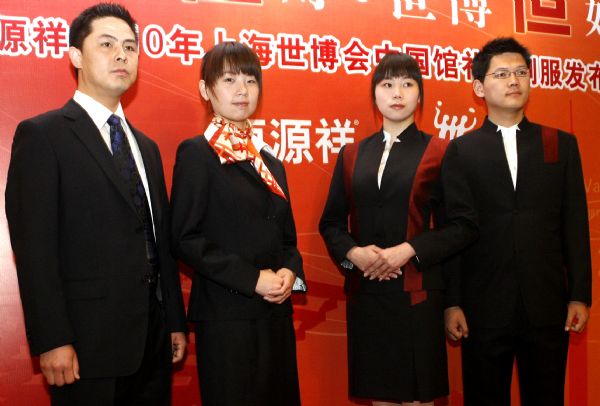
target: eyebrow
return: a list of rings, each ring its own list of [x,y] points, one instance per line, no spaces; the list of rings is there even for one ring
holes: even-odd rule
[[[116,42],[120,41],[117,38],[112,35],[108,34],[102,34],[98,37],[101,38],[105,38],[110,39]],[[137,43],[134,39],[128,38],[122,41],[125,43],[131,42],[135,44],[137,44]]]
[[[525,65],[520,65],[515,68],[515,69],[526,68],[528,69],[527,65],[523,64]],[[496,71],[499,70],[509,70],[509,68],[507,67],[500,67],[496,69]]]

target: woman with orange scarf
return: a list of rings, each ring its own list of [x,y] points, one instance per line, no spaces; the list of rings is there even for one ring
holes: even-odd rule
[[[214,115],[204,134],[185,141],[179,146],[174,170],[172,193],[172,234],[174,255],[194,270],[188,316],[195,324],[197,363],[203,406],[275,406],[300,404],[291,298],[292,290],[305,290],[301,256],[296,246],[296,235],[284,167],[263,142],[255,138],[249,118],[256,109],[262,87],[261,67],[257,55],[247,46],[234,42],[223,42],[207,52],[203,58],[200,91],[202,98],[209,103]]]

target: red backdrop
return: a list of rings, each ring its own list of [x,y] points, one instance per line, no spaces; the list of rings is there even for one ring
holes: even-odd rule
[[[139,24],[141,47],[139,80],[124,98],[125,112],[134,125],[153,137],[160,146],[169,185],[177,144],[204,130],[209,116],[196,91],[202,52],[226,38],[244,41],[256,50],[264,67],[264,93],[255,124],[286,165],[310,294],[295,298],[295,319],[302,398],[305,405],[355,405],[347,396],[345,304],[341,277],[329,257],[316,229],[339,146],[368,136],[380,126],[369,100],[369,73],[386,49],[400,49],[418,58],[425,77],[425,109],[416,119],[423,130],[450,139],[481,123],[486,109],[471,91],[469,63],[476,49],[493,37],[510,34],[526,44],[535,55],[532,71],[533,90],[527,113],[530,119],[576,133],[581,150],[589,205],[594,285],[598,285],[600,186],[599,144],[594,139],[600,131],[598,116],[600,112],[600,3],[596,0],[580,1],[502,0],[488,3],[484,0],[248,0],[244,1],[192,0],[124,0]],[[63,105],[77,86],[66,55],[68,23],[92,1],[3,0],[0,8],[0,180],[4,187],[14,129],[20,120]],[[49,405],[39,366],[30,357],[26,342],[15,270],[5,220],[2,214],[0,224],[0,405]],[[571,339],[566,396],[569,406],[600,405],[600,388],[592,384],[600,381],[600,316],[594,308],[587,332]],[[186,361],[174,374],[174,405],[200,405],[195,369],[194,335]],[[459,347],[449,347],[451,395],[441,404],[462,405]],[[186,297],[191,286],[188,276],[181,276]]]

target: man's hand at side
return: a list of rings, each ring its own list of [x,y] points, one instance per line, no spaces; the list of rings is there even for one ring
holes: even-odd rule
[[[41,354],[40,357],[40,367],[49,385],[63,386],[63,385],[72,383],[76,380],[80,380],[79,367],[77,355],[72,345],[68,344],[51,350]]]

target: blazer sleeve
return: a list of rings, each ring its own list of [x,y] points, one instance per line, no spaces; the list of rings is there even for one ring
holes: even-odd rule
[[[441,195],[443,216],[439,217],[435,228],[421,233],[409,241],[415,250],[420,266],[425,267],[440,262],[453,255],[473,242],[478,237],[478,219],[467,178],[461,165],[456,144],[452,141],[448,147],[442,161],[440,176],[441,182]]]
[[[297,246],[297,237],[289,190],[286,173],[282,163],[281,162],[284,185],[284,189],[288,191],[287,196],[288,198],[287,211],[283,231],[283,261],[282,266],[291,270],[295,273],[296,277],[302,281],[302,285],[305,286],[305,277],[303,269],[303,261]],[[304,291],[307,289],[297,289],[300,291]]]
[[[323,238],[328,249],[335,261],[339,264],[346,260],[346,255],[350,249],[357,245],[349,232],[348,220],[349,212],[349,206],[346,197],[343,168],[344,167],[343,160],[345,147],[343,147],[338,156],[331,182],[327,199],[319,224],[319,229],[320,233]]]
[[[568,147],[566,165],[566,174],[564,181],[563,201],[561,211],[561,226],[564,260],[568,284],[569,300],[574,301],[579,301],[591,306],[592,297],[591,293],[592,287],[592,280],[588,215],[585,189],[581,161],[576,138],[568,133]]]
[[[60,273],[59,234],[60,177],[58,161],[46,134],[47,130],[32,121],[24,121],[18,125],[14,138],[5,195],[6,199],[6,211],[12,246],[14,252],[18,279],[25,320],[26,332],[32,354],[37,355],[52,349],[74,342],[76,337],[67,312]]]
[[[170,332],[187,332],[187,328],[181,286],[181,282],[176,262],[173,257],[170,244],[170,217],[168,196],[167,195],[162,160],[157,146],[153,144],[158,175],[158,179],[155,180],[158,186],[160,206],[163,211],[161,224],[157,225],[160,227],[159,255],[161,280],[167,327]]]
[[[171,199],[172,227],[172,242],[174,255],[193,268],[195,272],[226,288],[234,290],[249,297],[253,295],[259,278],[259,270],[236,254],[226,251],[207,238],[202,228],[202,224],[205,216],[219,214],[217,213],[208,213],[209,197],[212,179],[207,163],[210,158],[193,139],[183,142],[178,148],[173,177]]]

